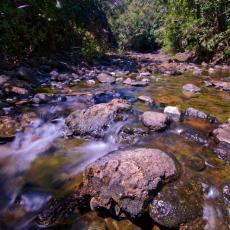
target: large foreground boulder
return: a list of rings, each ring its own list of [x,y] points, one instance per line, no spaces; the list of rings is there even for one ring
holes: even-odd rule
[[[124,112],[126,112],[131,109],[131,105],[125,100],[119,99],[115,99],[108,103],[106,103],[98,104],[93,106],[88,109],[82,110],[78,110],[72,113],[67,117],[66,122],[66,123],[70,130],[73,134],[78,135],[84,136],[88,135],[96,137],[100,137],[104,136],[106,130],[113,122],[124,119],[123,118]]]
[[[136,218],[145,213],[149,202],[162,185],[174,179],[178,174],[177,162],[165,153],[157,149],[143,148],[135,148],[133,149],[123,150],[114,152],[105,156],[88,166],[84,172],[83,185],[87,192],[91,197],[91,209],[94,210],[104,208],[117,217],[126,217]]]

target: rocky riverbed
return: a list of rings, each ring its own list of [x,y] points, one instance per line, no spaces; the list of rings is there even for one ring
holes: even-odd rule
[[[161,54],[145,54],[127,53],[122,56],[111,54],[105,58],[88,63],[68,54],[56,59],[43,59],[39,62],[10,67],[1,65],[0,76],[0,173],[0,229],[13,229],[17,230],[46,228],[51,229],[152,229],[227,230],[230,226],[230,91],[230,67],[226,65],[209,65],[205,63],[198,65]]]

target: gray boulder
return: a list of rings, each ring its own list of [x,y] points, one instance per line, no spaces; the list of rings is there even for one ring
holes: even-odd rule
[[[161,185],[173,180],[178,174],[177,163],[167,154],[157,149],[143,148],[136,148],[132,149],[124,150],[114,152],[105,156],[88,166],[84,172],[83,181],[83,186],[91,197],[91,209],[94,210],[98,208],[105,208],[112,214],[118,217],[122,217],[127,216],[133,218],[137,218],[147,211],[148,202]]]
[[[97,78],[99,82],[104,83],[110,83],[111,84],[115,82],[116,80],[114,77],[105,73],[102,73],[98,75]]]
[[[146,113],[145,111],[141,117],[142,122],[145,126],[154,131],[159,131],[166,128],[169,120],[167,115],[163,113],[148,111]]]
[[[88,135],[96,137],[100,137],[104,136],[106,130],[113,122],[124,119],[125,112],[126,112],[131,109],[131,105],[125,100],[121,99],[115,99],[108,103],[106,103],[98,104],[84,110],[77,110],[69,115],[66,120],[66,123],[72,133],[76,135],[80,135],[83,136]]]
[[[164,113],[168,115],[169,119],[176,122],[180,121],[181,117],[181,113],[178,107],[174,106],[167,106],[166,108],[165,106]]]

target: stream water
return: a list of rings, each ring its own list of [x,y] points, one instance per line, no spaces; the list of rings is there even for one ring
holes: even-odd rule
[[[129,119],[110,127],[105,138],[101,140],[78,138],[67,138],[65,132],[65,119],[75,102],[79,102],[79,97],[68,96],[66,101],[36,106],[20,106],[21,111],[34,111],[40,118],[34,120],[33,124],[30,128],[18,133],[12,142],[0,145],[0,229],[5,230],[9,229],[16,230],[37,229],[33,222],[34,217],[52,196],[62,197],[72,191],[82,180],[82,170],[90,163],[108,153],[126,145],[117,143],[118,133],[121,128],[128,123],[133,125],[136,121],[131,114]],[[224,211],[221,199],[221,186],[230,180],[230,167],[224,161],[219,159],[211,149],[188,139],[179,134],[184,130],[193,128],[209,138],[208,133],[216,126],[202,120],[188,119],[183,122],[172,125],[167,131],[138,138],[132,145],[150,147],[154,147],[173,154],[183,165],[186,159],[201,158],[205,163],[205,170],[195,171],[188,169],[188,173],[184,173],[185,180],[189,180],[191,175],[202,181],[203,189],[205,190],[204,197],[203,218],[207,221],[206,230],[219,230],[225,221],[225,217],[230,215],[230,208]],[[105,102],[111,99],[112,95],[116,94],[126,99],[134,101],[133,108],[136,114],[150,110],[161,110],[162,105],[177,105],[183,110],[189,107],[194,107],[214,116],[223,122],[230,117],[230,92],[219,91],[215,89],[203,87],[201,93],[190,96],[182,93],[181,88],[185,83],[193,83],[201,87],[206,77],[195,77],[190,74],[186,74],[179,76],[173,76],[155,75],[151,77],[150,85],[146,87],[135,87],[119,84],[106,86],[99,84],[88,86],[85,81],[69,86],[73,92],[84,93],[88,92],[88,97],[98,91],[112,92],[103,95],[97,98],[97,102]],[[73,222],[61,229],[104,229],[102,223],[106,223],[107,229],[138,229],[138,227],[130,222],[114,220],[110,218],[103,219],[90,212],[82,216],[78,216],[76,221],[79,225]],[[138,101],[133,100],[141,95],[149,96],[155,100],[157,107]],[[37,91],[60,94],[59,90],[43,86]],[[224,78],[229,81],[228,74],[217,74],[216,78]]]

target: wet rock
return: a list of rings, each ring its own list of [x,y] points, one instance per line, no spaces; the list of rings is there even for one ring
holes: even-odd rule
[[[209,81],[205,81],[205,85],[208,87],[215,87],[217,89],[225,91],[230,91],[230,82],[218,81],[213,80]]]
[[[181,120],[181,113],[178,107],[174,106],[167,106],[166,108],[165,106],[164,113],[168,116],[170,120],[177,122]]]
[[[94,100],[96,104],[102,103],[106,103],[112,100],[113,99],[121,97],[119,96],[121,95],[113,90],[109,90],[111,91],[100,91],[96,92],[94,96]]]
[[[131,85],[131,84],[133,80],[131,78],[127,78],[127,79],[123,81],[124,84]]]
[[[185,113],[185,116],[192,118],[194,118],[207,119],[208,117],[208,115],[202,111],[192,108],[188,108]]]
[[[226,182],[222,185],[222,192],[225,202],[230,205],[230,181]]]
[[[230,123],[227,123],[220,125],[218,128],[213,131],[213,133],[215,137],[218,142],[224,142],[230,144]]]
[[[99,82],[104,83],[110,83],[111,84],[115,82],[117,80],[112,76],[111,75],[104,73],[102,73],[98,75],[97,78]]]
[[[38,118],[39,117],[35,114],[37,113],[32,112],[28,112],[23,114],[22,115],[20,118],[20,124],[22,128],[24,128],[33,124]]]
[[[37,217],[36,216],[35,222],[39,227],[43,228],[47,228],[64,222],[69,218],[71,217],[77,207],[79,207],[83,208],[87,206],[88,200],[87,196],[82,195],[80,191],[77,191],[61,199],[58,199],[54,198],[50,199],[46,206]]]
[[[152,219],[161,225],[168,228],[178,228],[182,224],[191,222],[197,218],[202,216],[203,208],[203,200],[202,187],[198,184],[194,182],[190,181],[190,183],[180,182],[166,186],[153,200],[150,205],[149,212]]]
[[[46,94],[42,93],[39,93],[35,94],[35,95],[32,100],[34,103],[38,104],[42,103],[46,103],[49,99],[49,98]]]
[[[192,84],[187,84],[182,87],[183,91],[193,93],[197,93],[201,91],[202,90],[198,87]]]
[[[146,212],[147,205],[149,200],[161,185],[170,181],[177,176],[178,172],[176,162],[167,154],[157,149],[139,148],[124,150],[114,152],[105,156],[88,166],[84,172],[83,185],[91,196],[91,209],[95,210],[99,208],[105,208],[112,214],[118,217],[121,217],[125,215],[132,218],[137,218]]]
[[[144,136],[148,134],[148,130],[146,130],[140,127],[131,127],[128,125],[122,128],[118,135],[118,139],[117,141],[118,143],[129,144],[135,144],[139,139],[139,137]]]
[[[115,122],[118,120],[122,120],[123,118],[124,113],[131,109],[131,108],[130,104],[126,101],[121,99],[115,99],[108,103],[106,103],[98,104],[91,107],[89,109],[80,111],[78,110],[72,113],[67,117],[66,122],[67,125],[72,132],[76,135],[83,135],[81,136],[90,135],[96,137],[100,137],[104,136],[106,130],[111,123]]]
[[[7,116],[3,116],[1,117],[0,118],[0,140],[9,140],[13,139],[13,138],[20,127],[17,121],[16,121],[12,118]]]
[[[133,81],[131,84],[131,86],[142,87],[143,86],[147,86],[149,81],[150,80],[145,81],[144,79],[141,81]]]
[[[222,142],[218,144],[217,147],[214,148],[214,152],[218,155],[218,157],[222,159],[228,163],[230,163],[230,144],[223,142]]]
[[[152,98],[148,96],[140,96],[139,95],[138,100],[149,103],[150,104],[154,103],[153,102]]]
[[[141,119],[144,125],[150,129],[154,131],[158,131],[162,130],[166,128],[169,120],[167,115],[163,113],[147,111],[146,113],[145,111],[141,117]]]
[[[91,85],[95,85],[96,84],[95,80],[91,80],[93,79],[85,81],[88,83],[86,84],[90,86]]]

